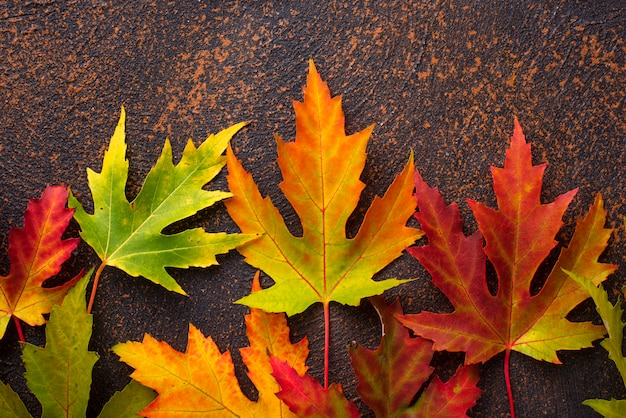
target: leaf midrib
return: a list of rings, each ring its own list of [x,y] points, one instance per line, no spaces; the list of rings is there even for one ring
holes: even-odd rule
[[[18,253],[20,257],[17,261],[17,265],[27,266],[24,272],[25,274],[19,293],[15,299],[16,305],[12,307],[3,287],[0,287],[10,309],[12,315],[18,312],[17,308],[28,283],[32,278],[32,274],[31,274],[34,264],[37,259],[40,250],[49,225],[49,220],[51,216],[52,209],[48,206],[45,215],[45,219],[43,223],[44,227],[44,231],[39,230],[37,241],[32,259],[30,263],[24,263],[24,259],[22,258],[23,252]],[[46,266],[50,263],[48,262],[43,264]],[[10,277],[10,274],[6,277]],[[28,306],[35,305],[32,304]]]

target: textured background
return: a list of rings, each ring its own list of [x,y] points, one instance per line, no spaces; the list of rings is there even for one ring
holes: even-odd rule
[[[294,136],[292,99],[301,100],[308,59],[312,58],[334,94],[342,94],[349,134],[376,122],[363,179],[367,186],[348,230],[355,231],[374,194],[382,194],[414,149],[418,169],[430,184],[439,186],[448,202],[457,201],[467,217],[466,196],[495,205],[488,165],[502,165],[514,115],[518,117],[533,145],[535,163],[548,162],[543,198],[547,201],[572,188],[581,187],[565,217],[559,239],[568,241],[577,217],[583,216],[598,191],[606,198],[609,225],[618,228],[625,213],[625,154],[626,18],[625,1],[356,1],[312,2],[142,1],[0,1],[0,245],[2,274],[8,273],[7,244],[9,225],[20,225],[27,201],[52,183],[68,185],[85,205],[90,201],[85,168],[98,170],[122,104],[126,105],[130,166],[128,194],[133,198],[168,137],[179,156],[188,137],[199,140],[239,120],[254,121],[232,140],[237,153],[265,193],[270,195],[295,230],[299,222],[277,188],[281,178],[275,160],[274,131],[288,139]],[[247,345],[242,321],[247,308],[231,303],[248,292],[254,271],[235,252],[220,258],[221,266],[172,272],[190,297],[170,293],[146,280],[131,278],[112,268],[106,269],[94,308],[95,322],[91,347],[101,355],[94,372],[90,415],[95,415],[113,392],[127,383],[130,369],[108,350],[116,342],[139,339],[147,332],[183,351],[189,321],[214,338],[222,350],[231,349],[244,390],[253,397],[237,348]],[[579,403],[587,398],[626,397],[624,386],[602,348],[562,353],[563,366],[541,362],[513,353],[512,376],[518,416],[593,416],[592,411]],[[357,398],[345,347],[352,341],[375,347],[380,329],[371,306],[347,307],[331,306],[332,326],[331,381],[341,382],[349,399]],[[389,299],[399,294],[407,312],[450,309],[417,261],[406,255],[381,272],[378,277],[418,277],[416,281],[387,293]],[[470,414],[485,417],[507,416],[508,408],[502,370],[503,354],[482,365],[480,385],[486,392]],[[0,343],[0,378],[18,390],[33,414],[41,409],[25,385],[15,329],[12,325]],[[316,306],[289,320],[295,340],[307,334],[313,351],[308,361],[315,376],[321,380],[323,335],[321,307]],[[210,231],[237,231],[221,203],[182,225],[202,225]],[[98,260],[84,243],[61,277],[65,278]],[[624,263],[624,229],[616,230],[603,260]],[[443,352],[435,358],[445,377],[463,357]],[[614,301],[625,272],[622,266],[606,284]],[[570,316],[577,319],[596,319],[591,303],[585,303]],[[27,341],[43,344],[43,328],[25,328]],[[209,187],[226,189],[224,172]],[[476,223],[470,217],[466,230],[473,231]]]

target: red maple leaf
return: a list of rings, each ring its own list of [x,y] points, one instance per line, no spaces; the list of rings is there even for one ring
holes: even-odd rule
[[[12,227],[9,234],[9,248],[8,252],[11,263],[9,275],[0,277],[0,339],[4,335],[8,323],[11,317],[16,318],[20,340],[25,341],[17,318],[32,326],[45,324],[44,314],[49,313],[54,305],[60,303],[67,292],[79,279],[82,273],[63,285],[51,288],[43,288],[42,284],[59,272],[63,263],[70,257],[80,240],[76,238],[63,240],[62,236],[75,210],[65,208],[69,193],[67,187],[53,186],[47,188],[43,193],[40,200],[32,199],[29,203],[25,212],[23,228]]]
[[[537,359],[558,363],[557,350],[573,350],[591,346],[593,341],[603,336],[604,329],[589,322],[570,322],[565,317],[573,308],[588,297],[584,290],[564,273],[563,269],[591,278],[598,285],[617,267],[598,262],[598,258],[605,248],[612,229],[604,229],[605,215],[602,199],[598,196],[586,217],[579,221],[568,248],[562,249],[559,258],[537,295],[531,295],[530,285],[539,267],[557,243],[554,239],[562,224],[561,219],[576,191],[571,191],[546,204],[539,202],[545,165],[532,166],[530,143],[526,143],[521,127],[516,119],[514,132],[503,168],[491,167],[498,209],[493,209],[472,200],[467,200],[478,222],[479,231],[468,237],[463,234],[463,224],[456,204],[446,205],[438,190],[428,187],[419,174],[415,174],[416,198],[420,211],[415,215],[428,239],[428,245],[412,247],[408,251],[424,265],[431,275],[434,284],[444,292],[454,306],[454,312],[445,314],[427,312],[398,316],[401,322],[422,337],[434,340],[434,350],[465,351],[467,364],[485,362],[500,352],[505,351],[505,376],[512,414],[513,404],[508,371],[510,354],[513,349]],[[498,279],[498,289],[495,295],[490,294],[486,279],[486,257],[493,263]]]
[[[355,418],[360,416],[357,407],[345,398],[341,385],[333,383],[325,389],[320,383],[307,373],[301,375],[287,363],[272,355],[270,359],[274,377],[282,389],[275,395],[286,404],[293,413],[300,417],[315,418],[332,418],[336,417]]]

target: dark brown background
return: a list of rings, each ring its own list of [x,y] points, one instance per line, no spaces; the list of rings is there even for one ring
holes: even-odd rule
[[[276,186],[280,182],[273,132],[294,138],[292,99],[301,100],[309,57],[313,59],[334,94],[342,94],[349,134],[376,122],[363,179],[367,184],[360,206],[347,229],[355,231],[374,194],[382,194],[413,149],[417,167],[430,184],[439,186],[448,202],[457,201],[467,217],[466,196],[495,205],[488,165],[502,165],[515,114],[533,145],[535,163],[549,162],[543,196],[546,202],[575,187],[581,188],[565,217],[559,239],[568,241],[576,218],[584,214],[598,191],[606,198],[609,225],[618,228],[625,213],[624,123],[626,14],[623,1],[361,1],[307,2],[53,1],[0,1],[0,230],[3,274],[8,271],[7,244],[9,225],[20,225],[27,201],[52,184],[67,184],[87,207],[90,203],[85,168],[100,170],[102,157],[122,106],[126,105],[130,163],[129,196],[134,196],[168,136],[178,156],[190,136],[197,141],[240,120],[255,121],[233,139],[236,151],[265,194],[269,193],[295,231],[299,222]],[[106,269],[94,309],[95,323],[91,347],[101,355],[94,372],[90,413],[94,417],[113,392],[127,383],[129,371],[108,349],[117,342],[140,339],[147,332],[183,351],[189,321],[214,338],[222,350],[231,349],[245,392],[254,395],[237,350],[247,344],[242,318],[248,309],[231,303],[248,292],[254,271],[232,252],[215,268],[172,272],[190,297],[172,294],[144,279],[134,279],[113,268]],[[579,404],[586,398],[626,398],[626,390],[602,348],[561,353],[564,365],[547,364],[513,353],[512,376],[518,416],[593,416],[592,410]],[[374,347],[379,339],[377,318],[368,304],[358,308],[332,305],[331,381],[341,382],[349,399],[356,399],[355,380],[349,366],[346,347],[352,340]],[[416,281],[387,293],[388,299],[399,294],[408,312],[450,309],[417,261],[406,255],[380,273],[379,277],[418,277]],[[484,417],[507,416],[508,408],[502,370],[502,354],[482,366],[480,386],[487,391],[470,414]],[[40,413],[38,403],[25,386],[15,328],[12,324],[0,344],[0,378],[18,391],[34,414]],[[323,334],[321,308],[316,306],[289,320],[296,340],[307,334],[313,351],[308,361],[316,378],[321,379]],[[237,231],[221,203],[182,225],[202,225],[213,231]],[[61,277],[98,263],[84,243]],[[613,236],[604,261],[623,263],[625,233],[621,227]],[[436,357],[444,376],[456,367],[462,356],[442,353]],[[623,280],[624,268],[620,268],[606,284],[614,301]],[[43,328],[25,328],[27,341],[43,345]],[[597,319],[589,302],[573,313],[575,319]],[[209,187],[226,189],[224,172]],[[466,228],[472,232],[476,224],[470,217]]]

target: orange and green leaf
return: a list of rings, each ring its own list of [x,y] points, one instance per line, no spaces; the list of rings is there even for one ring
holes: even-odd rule
[[[482,391],[476,387],[479,378],[477,365],[462,366],[445,384],[436,376],[426,387],[415,404],[412,403],[416,395],[431,376],[434,370],[430,365],[434,353],[431,341],[420,338],[411,338],[409,331],[398,322],[394,316],[403,313],[398,300],[388,306],[382,297],[374,297],[369,299],[379,314],[382,324],[383,334],[380,345],[374,351],[360,346],[350,349],[351,363],[359,382],[356,389],[362,399],[374,412],[377,417],[440,417],[450,416],[461,417],[466,416],[466,411],[474,406]]]
[[[375,198],[357,235],[353,239],[346,238],[346,222],[356,207],[365,184],[358,180],[366,161],[366,148],[373,126],[352,135],[346,135],[340,97],[331,98],[329,88],[321,79],[311,60],[303,102],[295,102],[296,124],[296,141],[287,143],[277,136],[278,162],[284,179],[280,187],[300,218],[303,231],[302,237],[293,236],[269,198],[262,198],[255,183],[229,149],[228,156],[229,188],[235,196],[225,201],[230,215],[245,234],[263,234],[259,238],[238,247],[248,263],[264,271],[276,282],[273,286],[240,299],[239,303],[273,312],[286,312],[288,316],[302,312],[314,303],[320,302],[326,305],[331,301],[357,306],[362,298],[378,294],[403,282],[395,279],[376,281],[371,279],[373,275],[401,255],[403,250],[421,236],[421,232],[405,225],[415,206],[411,199],[413,167],[412,157],[403,171],[395,180],[383,198]]]
[[[414,171],[412,155],[402,173],[393,182],[383,198],[375,197],[355,238],[346,237],[346,222],[356,207],[365,184],[358,180],[366,161],[366,148],[373,126],[352,135],[346,135],[340,97],[331,97],[329,87],[323,82],[311,60],[303,102],[294,102],[296,117],[296,141],[286,143],[277,134],[278,162],[284,181],[279,185],[300,218],[303,232],[302,237],[292,235],[279,212],[268,197],[263,198],[250,174],[246,172],[229,147],[227,152],[228,182],[234,197],[225,201],[228,211],[244,234],[258,234],[259,238],[237,247],[248,263],[268,274],[276,282],[273,286],[240,299],[239,303],[270,312],[285,312],[288,316],[300,313],[316,302],[323,303],[325,328],[325,387],[328,387],[329,305],[331,301],[357,306],[362,298],[379,294],[406,281],[395,279],[373,281],[372,276],[400,256],[403,250],[422,235],[421,231],[405,226],[415,207],[411,197],[413,186],[411,179]]]
[[[144,385],[153,389],[158,393],[157,399],[142,411],[145,416],[154,417],[186,416],[190,414],[216,414],[220,416],[263,417],[291,417],[289,410],[274,394],[280,389],[272,374],[269,356],[276,356],[291,365],[300,373],[306,373],[305,361],[308,354],[308,343],[306,339],[292,345],[289,339],[289,330],[284,315],[268,313],[253,308],[246,318],[247,330],[250,346],[241,350],[242,357],[249,370],[249,376],[259,392],[258,402],[251,401],[242,393],[235,375],[230,352],[221,353],[210,337],[205,338],[199,330],[190,324],[187,350],[182,354],[164,342],[160,342],[146,334],[142,342],[129,342],[116,345],[112,349],[125,362],[135,369],[131,377]],[[260,289],[256,275],[253,289]]]
[[[0,290],[3,294],[0,298],[0,339],[4,335],[8,322],[12,316],[23,321],[32,326],[45,324],[44,314],[49,313],[55,304],[60,304],[70,287],[76,283],[80,277],[76,277],[62,285],[51,288],[42,287],[45,281],[59,273],[63,263],[69,258],[79,242],[78,238],[61,239],[75,210],[66,208],[69,191],[64,186],[51,186],[46,189],[39,200],[32,199],[29,203],[24,215],[24,228],[11,228],[9,236],[9,256],[11,263],[9,275],[0,277]]]
[[[587,297],[585,290],[568,278],[563,269],[594,279],[595,285],[604,280],[617,267],[599,262],[598,258],[606,247],[612,229],[604,229],[605,215],[602,199],[598,196],[586,217],[579,221],[569,246],[561,250],[559,258],[537,295],[531,295],[531,282],[539,267],[556,245],[555,236],[562,224],[561,219],[576,190],[560,195],[553,203],[541,204],[540,199],[543,175],[546,165],[532,166],[530,144],[526,143],[520,124],[515,120],[515,128],[503,168],[492,168],[498,211],[472,200],[468,202],[478,222],[479,230],[467,238],[463,232],[463,224],[456,204],[446,205],[438,191],[429,187],[419,174],[415,174],[416,196],[419,210],[416,215],[428,239],[428,245],[412,247],[408,250],[430,271],[434,284],[444,292],[454,306],[454,312],[445,315],[428,312],[399,316],[401,322],[422,337],[434,340],[434,350],[465,351],[467,364],[485,362],[502,351],[506,352],[505,371],[508,388],[508,360],[512,349],[537,359],[559,363],[556,351],[566,349],[573,350],[591,346],[591,342],[603,336],[603,328],[588,322],[569,322],[565,316]],[[487,257],[493,265],[498,278],[498,289],[495,295],[490,294],[485,275]]]

